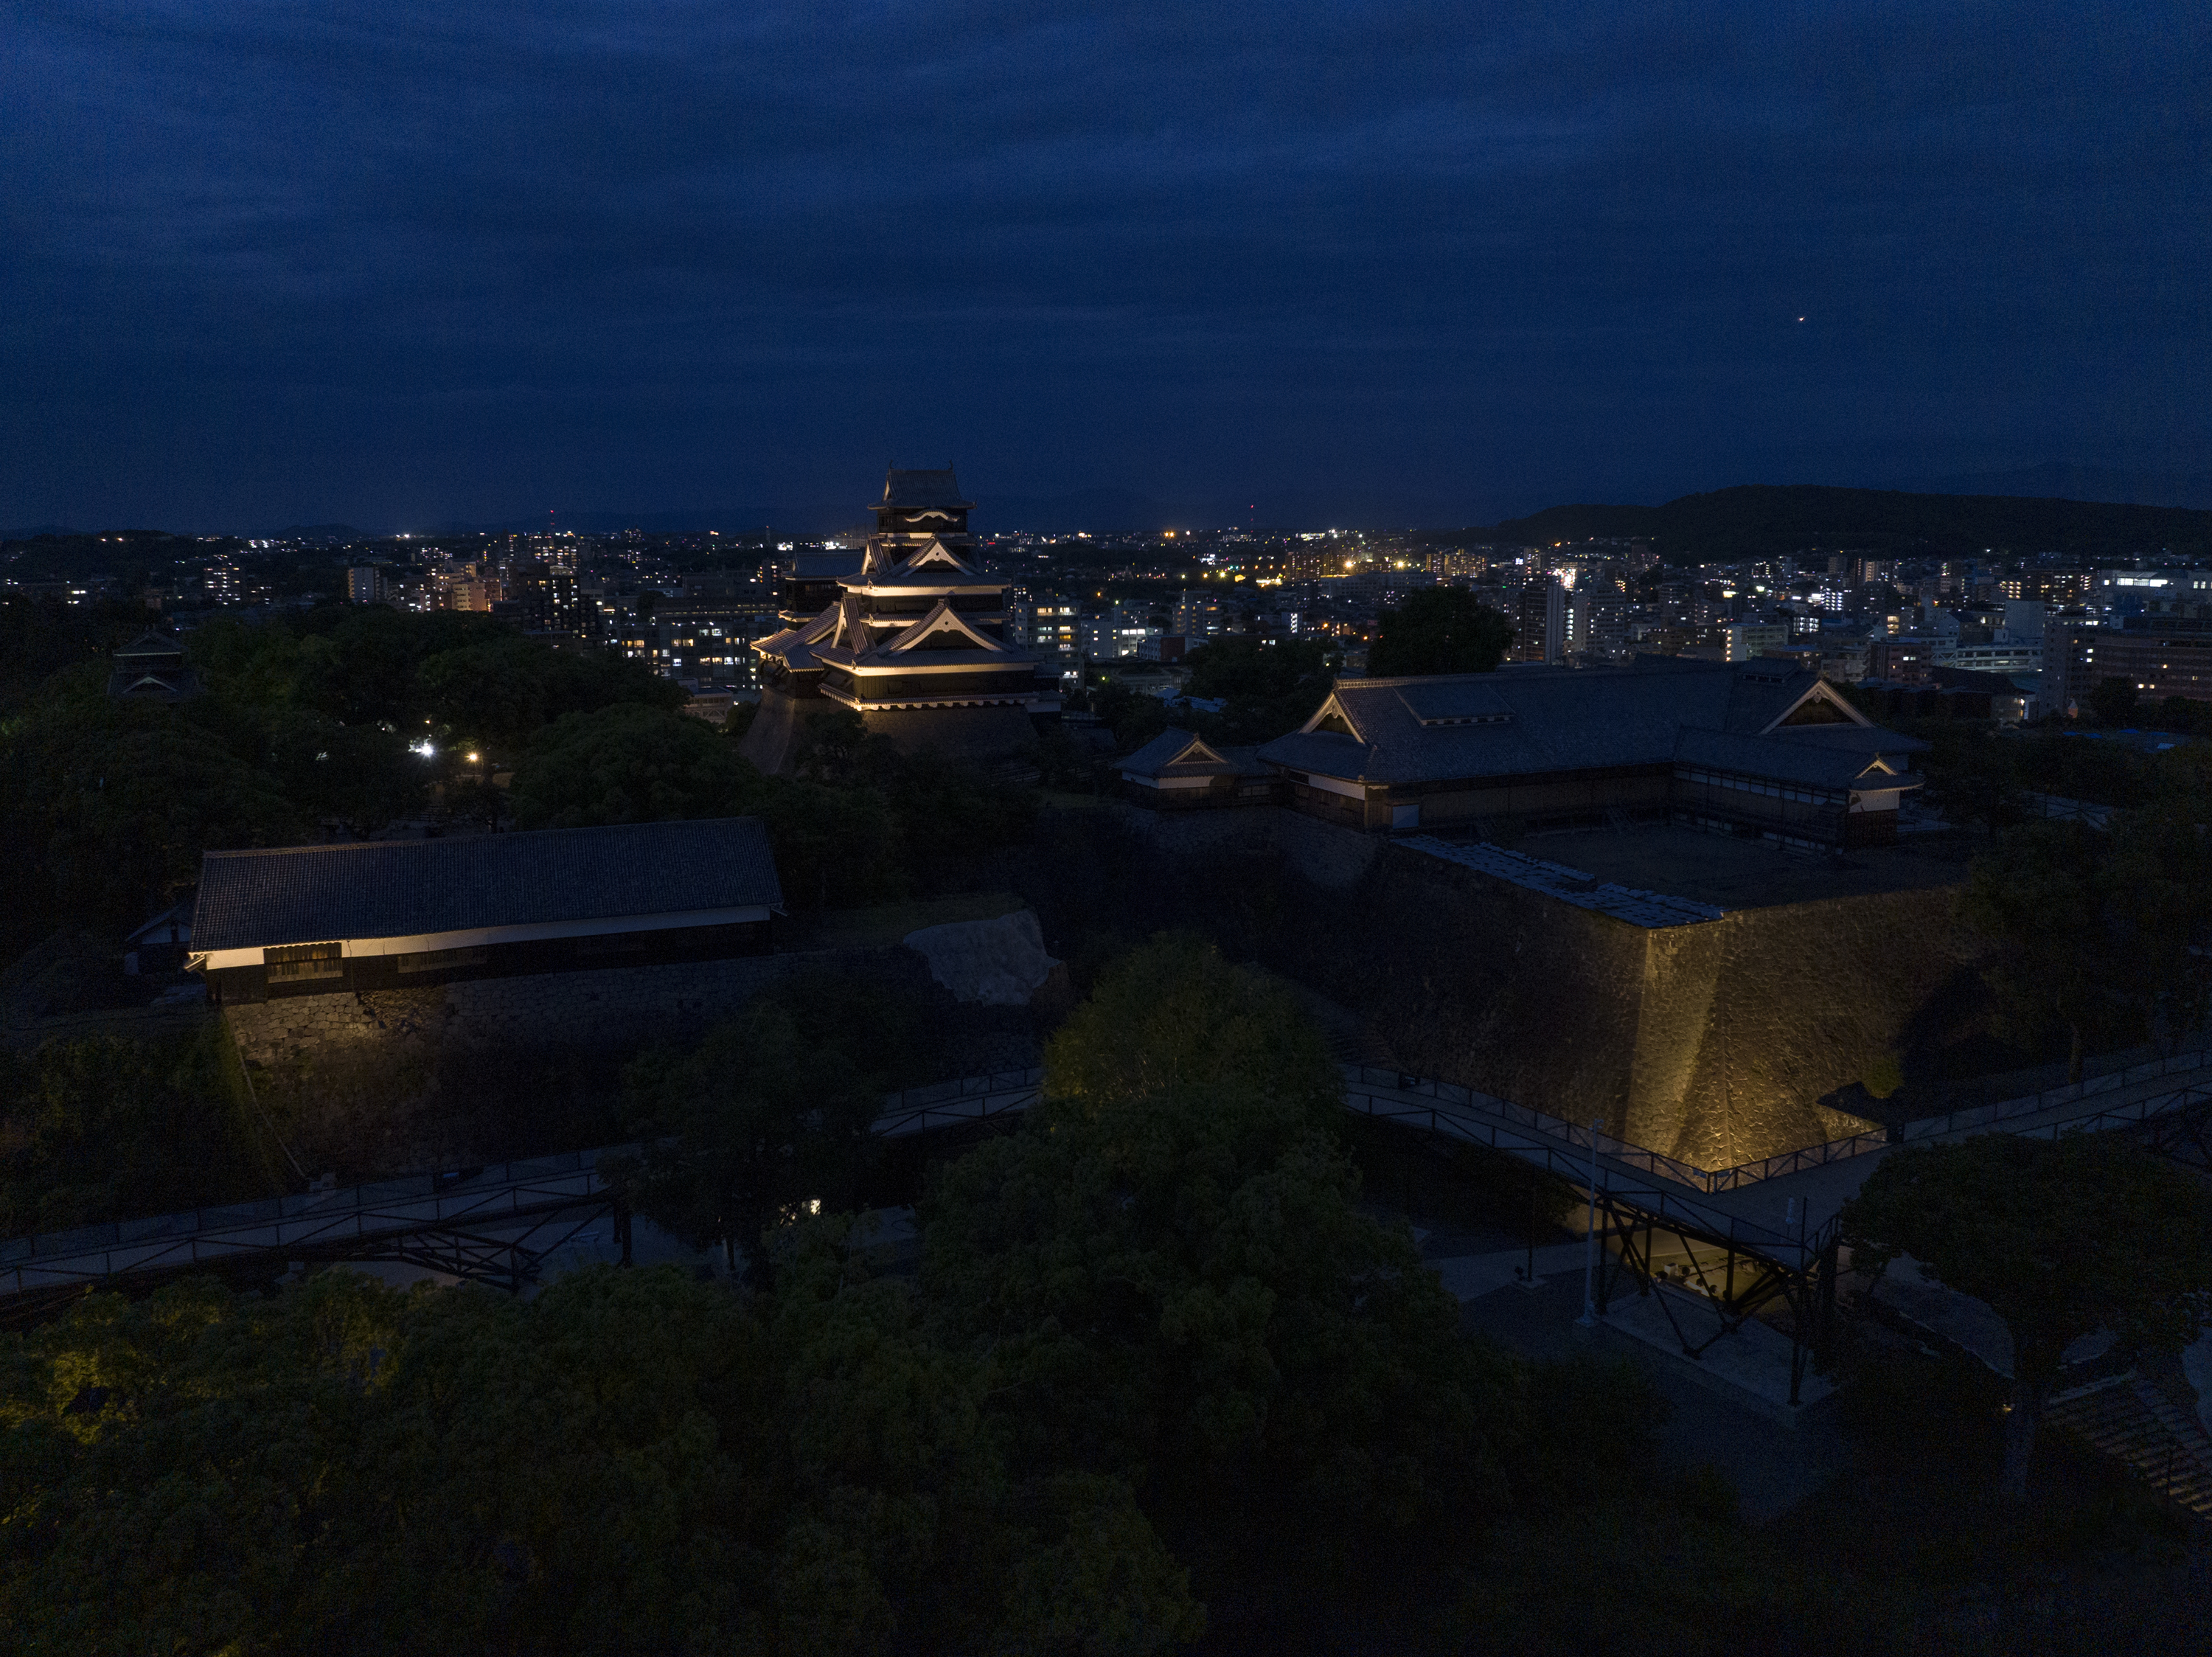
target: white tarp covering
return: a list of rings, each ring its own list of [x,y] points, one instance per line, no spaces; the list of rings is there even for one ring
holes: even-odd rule
[[[1046,953],[1037,917],[1032,910],[1024,909],[994,919],[948,923],[921,929],[904,936],[903,944],[926,957],[933,978],[962,1002],[1004,1006],[1025,1005],[1058,962]]]

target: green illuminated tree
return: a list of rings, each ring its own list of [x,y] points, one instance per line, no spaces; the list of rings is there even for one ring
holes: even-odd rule
[[[1424,589],[1409,594],[1399,606],[1382,612],[1380,636],[1369,649],[1369,672],[1375,676],[1424,675],[1491,672],[1499,665],[1515,635],[1507,618],[1483,604],[1467,589],[1446,587]]]
[[[1200,1613],[1124,1482],[1079,1476],[1009,1478],[985,1418],[983,1368],[935,1342],[910,1282],[872,1277],[826,1224],[798,1247],[776,1296],[748,1301],[673,1268],[572,1272],[527,1302],[474,1288],[398,1293],[340,1270],[266,1298],[190,1282],[137,1302],[102,1295],[28,1333],[0,1335],[0,1618],[13,1652],[275,1651],[865,1654],[884,1649],[1151,1654],[1196,1634]]]
[[[1900,1254],[1910,1255],[1929,1277],[1987,1303],[2004,1322],[2014,1342],[2014,1380],[1999,1489],[2008,1497],[2022,1499],[2044,1405],[2068,1344],[2104,1328],[2130,1346],[2171,1352],[2188,1344],[2212,1311],[2212,1192],[2185,1172],[2113,1136],[2075,1134],[2051,1141],[1993,1133],[1956,1143],[1905,1146],[1889,1152],[1843,1212],[1842,1227],[1856,1264],[1879,1270]]]
[[[1410,1236],[1359,1211],[1358,1176],[1329,1136],[1340,1084],[1322,1042],[1281,986],[1225,963],[1194,939],[1167,937],[1133,953],[1109,972],[1048,1051],[1048,1100],[1019,1135],[981,1147],[947,1169],[923,1207],[925,1287],[951,1337],[987,1353],[1016,1472],[1050,1463],[1138,1480],[1147,1505],[1239,1531],[1304,1517],[1395,1537],[1457,1502],[1501,1500],[1495,1427],[1509,1415],[1504,1365],[1457,1335],[1455,1307],[1419,1262]]]

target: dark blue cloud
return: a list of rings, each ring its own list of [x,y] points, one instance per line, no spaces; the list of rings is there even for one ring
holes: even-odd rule
[[[0,521],[246,524],[335,516],[390,525],[529,511],[853,499],[884,459],[956,457],[982,495],[1125,484],[1172,500],[1260,500],[1278,515],[1464,519],[1577,496],[1652,496],[1746,478],[1847,481],[2055,459],[2205,468],[2212,17],[2202,5],[1363,4],[1246,6],[501,4],[21,3],[0,25]]]

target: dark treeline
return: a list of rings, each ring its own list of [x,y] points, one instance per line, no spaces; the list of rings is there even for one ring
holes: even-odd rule
[[[214,618],[189,635],[187,656],[205,691],[172,706],[107,698],[106,652],[131,636],[128,618],[88,617],[47,634],[42,606],[8,601],[8,701],[0,724],[0,950],[11,956],[64,926],[118,935],[196,880],[202,851],[376,833],[404,819],[441,815],[464,825],[541,827],[757,812],[769,821],[792,901],[802,907],[875,901],[927,886],[960,844],[988,845],[1026,826],[1026,801],[959,767],[905,759],[860,734],[857,719],[824,716],[798,778],[765,779],[738,757],[730,734],[678,713],[686,692],[641,664],[599,649],[554,649],[486,617],[332,606],[259,626]]]

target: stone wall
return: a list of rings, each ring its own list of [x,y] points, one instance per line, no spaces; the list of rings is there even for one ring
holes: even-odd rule
[[[1471,871],[1401,852],[1388,855],[1363,894],[1371,925],[1346,950],[1329,990],[1366,1014],[1404,1068],[1464,1083],[1578,1121],[1601,1119],[1614,1136],[1703,1167],[1729,1167],[1856,1132],[1873,1125],[1817,1102],[1910,1042],[1929,1003],[1973,964],[1975,945],[1952,921],[1949,889],[1927,889],[1747,909],[1700,924],[1646,929]]]
[[[1953,921],[1954,888],[1934,887],[1739,909],[1703,923],[1648,929],[1285,809],[1165,814],[1133,812],[1148,844],[1169,855],[1157,872],[1134,880],[1172,895],[1170,924],[1199,924],[1233,953],[1263,960],[1358,1014],[1367,1045],[1408,1071],[1470,1085],[1577,1122],[1601,1119],[1616,1136],[1705,1167],[1729,1167],[1863,1130],[1874,1124],[1819,1101],[1868,1075],[1887,1055],[1932,1054],[1972,1012],[1978,945]]]

